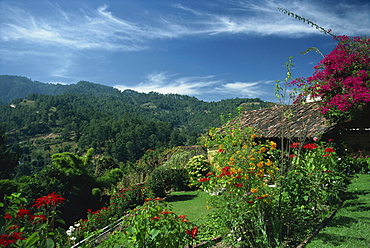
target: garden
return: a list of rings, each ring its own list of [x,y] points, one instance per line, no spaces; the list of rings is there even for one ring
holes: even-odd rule
[[[264,138],[258,130],[250,127],[244,128],[237,122],[228,122],[222,127],[211,129],[199,139],[199,143],[207,153],[197,154],[181,151],[172,155],[171,159],[147,172],[139,181],[121,182],[117,179],[114,188],[109,189],[109,198],[104,207],[86,210],[86,219],[81,219],[66,227],[59,208],[67,203],[63,192],[49,192],[30,203],[20,192],[6,195],[1,205],[4,217],[1,221],[2,231],[0,243],[3,247],[211,247],[215,245],[222,247],[297,247],[308,237],[314,233],[324,220],[349,200],[356,200],[356,190],[347,191],[356,173],[367,174],[370,170],[370,158],[365,156],[354,158],[354,153],[343,153],[337,148],[341,141],[316,137],[311,139],[289,140],[283,145]],[[302,104],[307,97],[318,98],[322,115],[333,122],[348,121],[360,115],[370,101],[370,58],[369,54],[370,38],[334,36],[338,44],[332,52],[321,60],[312,76],[291,81],[290,69],[285,80],[285,85],[295,85],[299,90],[295,104]],[[52,163],[59,166],[70,164],[69,173],[75,173],[78,166],[90,163],[91,153],[84,157],[54,153]],[[147,151],[145,158],[147,162],[156,155],[154,151]],[[282,112],[281,116],[289,123],[289,113]],[[102,198],[102,193],[96,189],[93,195]],[[359,179],[368,180],[367,175],[360,175]]]

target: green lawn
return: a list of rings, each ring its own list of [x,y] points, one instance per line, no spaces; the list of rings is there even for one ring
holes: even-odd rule
[[[307,248],[336,247],[346,247],[350,248],[363,247],[370,247],[370,175],[359,174],[355,177],[350,185],[348,186],[347,195],[343,205],[326,227],[320,231],[318,235],[306,246]]]
[[[209,202],[211,197],[206,193],[201,191],[188,191],[184,192],[173,192],[165,199],[172,207],[174,211],[177,215],[187,215],[187,219],[192,222],[198,225],[202,224],[205,220],[205,216],[213,210],[206,208],[210,205]]]

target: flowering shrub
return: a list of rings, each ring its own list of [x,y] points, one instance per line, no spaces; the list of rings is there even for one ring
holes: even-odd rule
[[[258,141],[259,137],[254,129],[250,128],[240,128],[237,124],[232,127],[226,127],[223,129],[210,129],[208,137],[205,141],[205,146],[218,148],[217,153],[214,154],[211,160],[212,171],[202,178],[198,179],[201,184],[203,189],[214,195],[219,195],[214,197],[214,206],[218,210],[213,212],[211,220],[212,225],[218,225],[219,229],[218,235],[224,235],[226,242],[229,242],[236,246],[240,245],[243,246],[257,247],[265,245],[276,245],[274,234],[266,235],[266,233],[271,232],[278,222],[273,218],[272,214],[276,205],[276,190],[273,186],[279,169],[269,157],[276,148],[276,143],[267,141],[265,142]]]
[[[82,219],[77,221],[74,225],[70,227],[69,232],[67,230],[68,237],[71,243],[74,244],[81,240],[99,232],[99,230],[111,224],[115,221],[119,219],[128,211],[138,206],[143,204],[145,200],[152,196],[151,192],[146,184],[137,184],[129,188],[125,188],[117,191],[115,195],[111,196],[110,203],[108,207],[103,207],[97,210],[87,209],[87,219]]]
[[[353,118],[357,111],[369,105],[370,99],[370,38],[353,37],[352,39],[347,36],[336,36],[335,38],[339,43],[332,52],[326,56],[320,62],[315,68],[314,74],[306,79],[304,78],[294,80],[290,83],[297,86],[303,90],[298,99],[309,96],[313,98],[317,98],[321,99],[321,111],[326,117],[330,117],[336,120],[343,118],[345,120]]]
[[[290,149],[291,153],[287,157],[291,159],[288,164],[283,166],[279,158],[283,152],[276,150],[276,143],[268,141],[262,142],[252,128],[240,128],[237,123],[232,126],[210,130],[209,135],[205,140],[205,146],[218,148],[211,160],[212,171],[198,180],[203,189],[215,195],[213,208],[218,209],[212,213],[208,225],[215,226],[219,229],[217,235],[224,235],[226,243],[244,247],[276,247],[293,239],[301,239],[307,230],[317,223],[339,200],[344,184],[345,176],[343,172],[345,168],[338,165],[339,158],[332,143],[320,142],[317,137],[311,142],[303,144],[296,142],[291,144]]]
[[[190,159],[185,167],[188,173],[190,181],[190,186],[199,186],[200,184],[198,181],[205,177],[210,170],[210,166],[208,160],[205,156],[201,155],[197,155]]]
[[[316,218],[322,218],[321,213],[331,207],[339,203],[340,195],[343,190],[345,176],[344,172],[346,167],[341,165],[340,160],[334,148],[334,144],[330,142],[321,142],[317,141],[303,145],[303,149],[301,150],[291,144],[292,151],[291,158],[291,167],[286,175],[284,195],[286,196],[287,206],[291,206],[293,212],[297,212],[297,216],[304,222],[308,222],[306,218],[313,220]]]
[[[98,247],[115,247],[118,245],[121,247],[180,247],[192,243],[196,237],[198,229],[190,224],[184,215],[178,216],[172,212],[170,208],[164,203],[159,203],[160,198],[154,199],[147,199],[144,205],[136,208],[128,212],[126,220],[122,224],[121,229],[114,233]]]
[[[54,245],[64,245],[66,238],[65,231],[61,228],[55,228],[55,222],[65,223],[60,219],[58,217],[58,211],[56,208],[66,200],[55,192],[54,192],[47,195],[36,199],[30,210],[23,205],[27,203],[25,198],[21,197],[19,193],[15,193],[5,197],[6,200],[4,205],[6,214],[4,216],[5,222],[0,235],[0,245],[6,247],[9,245],[14,245],[22,247],[54,247]]]

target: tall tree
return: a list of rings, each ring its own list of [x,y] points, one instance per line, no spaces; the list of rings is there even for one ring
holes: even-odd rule
[[[17,166],[18,162],[18,153],[14,151],[11,148],[6,142],[7,138],[4,131],[2,127],[0,125],[0,179],[7,179],[12,178],[12,177],[14,173],[14,168]]]

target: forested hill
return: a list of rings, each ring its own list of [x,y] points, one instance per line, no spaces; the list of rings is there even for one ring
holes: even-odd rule
[[[34,81],[26,77],[5,75],[0,75],[0,104],[8,103],[15,99],[20,98],[24,98],[30,94],[34,93],[38,94],[51,95],[58,95],[66,93],[70,93],[102,95],[113,95],[120,96],[120,91],[112,87],[102,85],[88,82],[84,81],[81,81],[76,84],[65,85],[59,84],[51,84]]]
[[[176,94],[140,93],[130,90],[122,92],[112,87],[86,82],[80,82],[74,85],[58,85],[46,84],[32,81],[23,77],[11,76],[0,76],[0,93],[4,103],[0,107],[0,124],[4,129],[10,143],[19,144],[21,153],[21,163],[20,174],[28,174],[43,168],[52,154],[56,152],[76,152],[80,154],[90,148],[94,148],[97,154],[111,157],[119,162],[134,161],[142,156],[147,149],[159,150],[184,145],[194,145],[199,134],[205,133],[210,127],[217,127],[222,125],[220,115],[236,115],[238,106],[244,110],[271,107],[273,103],[263,101],[258,98],[250,99],[229,99],[216,102],[205,102],[189,96]]]

